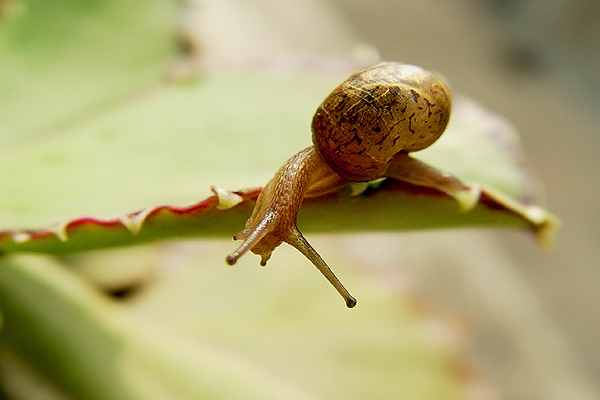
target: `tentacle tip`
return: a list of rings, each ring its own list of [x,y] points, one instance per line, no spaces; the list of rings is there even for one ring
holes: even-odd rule
[[[228,256],[227,255],[226,260],[227,264],[231,266],[235,264],[237,261],[237,256],[233,254],[232,254]]]
[[[357,302],[355,298],[351,296],[350,297],[346,299],[346,304],[347,308],[354,308],[356,306]]]
[[[464,189],[453,194],[453,196],[458,203],[460,208],[460,212],[467,212],[473,209],[478,203],[480,199],[481,195],[481,188],[477,185],[472,185],[464,188]]]

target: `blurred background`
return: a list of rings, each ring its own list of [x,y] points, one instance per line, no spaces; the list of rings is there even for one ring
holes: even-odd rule
[[[463,373],[477,376],[470,399],[598,399],[600,391],[600,214],[599,159],[596,154],[600,147],[600,2],[589,0],[522,1],[480,0],[417,1],[369,0],[191,0],[180,2],[179,29],[191,61],[174,67],[172,74],[184,76],[194,68],[212,70],[234,66],[318,62],[335,66],[350,58],[367,64],[379,58],[417,64],[445,75],[454,93],[466,95],[510,121],[520,132],[528,164],[538,181],[543,204],[563,221],[551,251],[541,251],[527,231],[482,229],[358,235],[309,236],[311,242],[330,263],[346,267],[351,287],[373,289],[372,278],[416,299],[424,309],[433,309],[452,320],[452,325],[461,327],[454,337],[474,368]],[[256,268],[256,258],[242,259],[236,269],[223,269],[223,256],[232,250],[231,241],[172,242],[128,255],[123,265],[160,265],[157,275],[172,275],[174,285],[157,285],[129,300],[129,313],[183,332],[211,332],[214,338],[233,336],[256,324],[245,315],[250,303],[262,307],[253,293],[300,279],[322,280],[292,249],[278,248],[276,264],[295,267],[290,278],[290,269],[268,269],[270,285]],[[296,323],[311,327],[315,320],[326,320],[327,300],[314,300],[307,285],[308,305],[282,303],[290,325],[276,321],[269,339],[275,341],[274,349],[286,349],[296,330],[286,331]],[[353,326],[336,301],[331,308],[344,327]],[[241,314],[240,328],[225,329],[229,312]],[[118,275],[119,263],[101,258],[99,270],[114,264],[110,274]],[[228,305],[217,299],[230,285],[235,296]],[[249,338],[247,347],[263,354],[268,347],[261,348]],[[210,286],[211,274],[218,275],[223,286]],[[365,317],[369,306],[361,303],[355,311]],[[200,314],[207,313],[210,324],[202,327]],[[212,266],[199,272],[197,259]],[[279,328],[289,336],[277,344]],[[130,267],[131,281],[143,274]],[[340,328],[341,342],[351,341]],[[201,297],[209,307],[196,307]],[[334,334],[326,329],[315,338]],[[283,289],[282,299],[291,298]],[[20,2],[4,0],[0,5]],[[334,340],[328,336],[324,348]],[[361,283],[356,276],[368,277]],[[199,283],[210,282],[199,290]]]
[[[595,398],[600,380],[600,192],[599,184],[600,151],[600,3],[592,0],[530,1],[493,0],[471,1],[359,1],[332,1],[331,5],[359,37],[377,48],[383,59],[407,61],[443,72],[455,91],[469,96],[512,122],[520,132],[529,163],[543,185],[548,207],[563,220],[554,249],[549,253],[540,252],[524,234],[512,232],[446,232],[371,238],[370,247],[378,253],[395,249],[381,264],[397,259],[402,271],[411,276],[420,293],[444,307],[464,316],[472,324],[478,356],[492,379],[506,396],[513,399],[550,398]],[[442,262],[445,251],[456,255],[457,263]],[[440,254],[417,255],[417,247]],[[358,248],[348,243],[347,251]]]
[[[599,178],[600,158],[596,155],[600,147],[600,3],[592,0],[532,1],[489,0],[485,1],[332,1],[331,4],[352,30],[362,39],[376,47],[384,60],[402,60],[443,72],[455,91],[469,96],[503,116],[518,128],[530,164],[543,185],[548,207],[563,220],[554,249],[548,253],[540,252],[526,236],[513,232],[446,232],[371,238],[370,248],[379,254],[395,249],[381,265],[396,259],[403,272],[410,275],[421,294],[441,305],[462,315],[472,324],[478,356],[492,379],[508,398],[595,398],[600,380],[600,198]],[[445,251],[456,255],[457,263],[442,262]],[[423,256],[416,248],[440,254]],[[359,248],[349,243],[346,251]]]

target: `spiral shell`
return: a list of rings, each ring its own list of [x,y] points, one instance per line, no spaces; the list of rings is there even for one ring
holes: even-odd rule
[[[313,143],[321,156],[336,173],[350,181],[367,181],[379,177],[386,169],[393,156],[400,152],[411,152],[423,149],[431,145],[441,136],[449,120],[451,108],[451,99],[449,90],[445,83],[436,75],[419,67],[395,62],[386,62],[371,67],[352,75],[329,95],[318,108],[312,120]]]

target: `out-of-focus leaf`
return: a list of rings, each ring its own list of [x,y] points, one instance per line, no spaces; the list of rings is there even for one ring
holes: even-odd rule
[[[19,363],[28,367],[32,378],[43,376],[53,384],[56,392],[70,398],[102,399],[229,398],[240,398],[244,395],[254,398],[274,399],[289,398],[308,398],[298,394],[283,382],[273,381],[259,368],[251,369],[248,361],[208,345],[193,342],[188,339],[167,334],[161,327],[144,325],[122,315],[116,305],[101,296],[91,287],[50,260],[37,257],[3,258],[0,262],[0,299],[4,328],[0,334],[4,350],[9,350],[9,364]]]
[[[7,195],[0,199],[0,224],[2,228],[31,228],[52,223],[74,215],[110,215],[140,209],[153,204],[189,203],[205,197],[213,183],[230,189],[262,185],[289,155],[310,143],[309,127],[311,112],[332,83],[325,85],[317,74],[287,74],[278,77],[265,73],[245,71],[216,76],[185,86],[171,86],[159,88],[126,104],[120,104],[91,120],[62,131],[60,136],[52,135],[41,144],[22,144],[19,152],[4,154],[0,161],[0,169],[7,172],[0,177],[1,191]]]
[[[81,2],[60,0],[51,2],[37,1],[20,1],[15,10],[0,21],[0,109],[3,115],[0,119],[0,154],[2,159],[9,155],[16,158],[24,157],[22,165],[14,165],[14,169],[3,170],[2,176],[16,176],[26,179],[29,169],[61,163],[61,155],[52,152],[38,153],[43,159],[31,158],[33,149],[58,139],[70,128],[94,119],[123,100],[145,88],[156,85],[175,53],[174,24],[175,6],[173,2],[159,0],[143,1],[103,1],[93,0]],[[3,180],[3,192],[9,182]],[[35,139],[46,143],[35,143]]]
[[[270,269],[275,275],[272,282],[258,280],[253,288],[247,284],[256,269],[224,268],[198,269],[192,256],[187,260],[184,275],[176,274],[147,293],[141,301],[125,307],[107,299],[77,276],[49,259],[36,256],[19,256],[0,259],[0,302],[3,320],[0,366],[11,369],[11,374],[0,374],[5,380],[11,376],[31,391],[40,385],[61,398],[112,399],[142,398],[146,399],[249,398],[271,399],[360,398],[376,393],[385,398],[460,399],[465,385],[452,341],[446,342],[443,332],[454,329],[437,316],[420,313],[414,305],[375,281],[352,279],[348,283],[361,286],[362,307],[350,312],[343,309],[341,303],[330,299],[337,295],[323,284],[324,290],[310,290],[319,278],[301,268]],[[240,296],[228,302],[216,295],[219,291]]]

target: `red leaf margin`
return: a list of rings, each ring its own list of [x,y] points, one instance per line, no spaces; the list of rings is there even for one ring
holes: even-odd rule
[[[435,190],[387,179],[378,188],[369,188],[363,193],[357,196],[346,190],[306,200],[299,215],[299,225],[304,232],[350,232],[378,230],[420,229],[445,227],[492,226],[525,227],[533,230],[542,245],[551,244],[553,235],[559,224],[557,218],[540,207],[521,204],[488,188],[483,188],[477,206],[469,212],[460,213],[454,201],[442,193]],[[254,188],[233,192],[213,186],[213,195],[199,202],[186,205],[171,205],[151,206],[139,211],[114,217],[73,217],[48,227],[36,230],[16,230],[0,231],[0,253],[27,252],[63,254],[109,247],[133,245],[162,240],[185,237],[229,237],[243,227],[262,189]],[[339,219],[340,212],[347,217]],[[363,225],[365,220],[369,221],[368,226]]]

